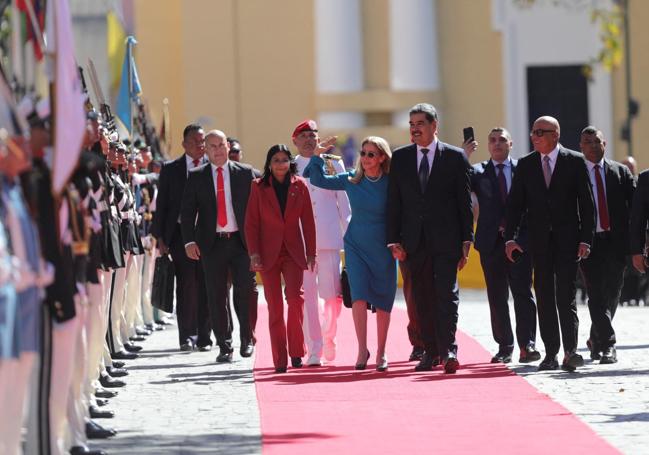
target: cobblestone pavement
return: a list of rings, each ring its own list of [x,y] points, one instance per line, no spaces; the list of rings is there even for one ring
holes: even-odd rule
[[[144,349],[139,359],[129,362],[126,388],[119,389],[119,395],[110,401],[110,408],[116,412],[116,418],[97,420],[100,424],[114,427],[120,433],[110,440],[98,441],[92,447],[100,447],[112,454],[254,454],[261,453],[260,424],[252,371],[253,360],[240,358],[236,346],[233,364],[217,365],[214,361],[218,351],[183,353],[178,351],[175,325],[164,331],[157,332],[143,343]],[[581,353],[586,360],[586,365],[575,373],[557,372],[536,372],[536,365],[525,365],[514,362],[509,367],[537,388],[578,416],[618,449],[627,454],[649,453],[649,339],[649,307],[621,307],[616,316],[615,325],[618,337],[618,364],[599,365],[590,361],[585,345],[590,323],[586,307],[579,305]],[[495,347],[491,334],[485,291],[462,291],[459,326],[493,354]],[[405,336],[405,328],[392,327],[390,336]],[[397,307],[406,307],[400,294]],[[543,352],[541,341],[538,348]]]
[[[92,447],[102,448],[111,454],[153,455],[209,453],[214,454],[244,455],[261,453],[261,442],[257,401],[252,371],[254,358],[240,358],[239,346],[235,345],[234,361],[229,364],[215,364],[218,347],[209,352],[179,352],[178,347],[178,338],[176,326],[167,326],[166,330],[153,333],[142,345],[144,349],[138,359],[128,362],[129,376],[124,378],[128,386],[118,389],[120,395],[110,400],[109,408],[116,412],[115,419],[96,419],[97,423],[115,428],[118,432],[117,436],[108,440],[93,441]],[[238,336],[238,327],[233,333]]]

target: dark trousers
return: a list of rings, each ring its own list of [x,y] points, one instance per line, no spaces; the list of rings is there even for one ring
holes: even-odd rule
[[[532,268],[529,254],[523,254],[517,263],[513,263],[506,258],[503,238],[496,242],[495,249],[488,253],[480,253],[480,260],[486,283],[490,313],[492,332],[494,339],[499,346],[499,353],[512,353],[514,346],[514,341],[510,318],[508,301],[510,288],[514,303],[514,309],[516,324],[516,339],[518,346],[522,349],[529,345],[534,346],[536,338],[536,305],[531,291],[532,281]]]
[[[575,286],[577,266],[577,244],[573,252],[559,251],[554,242],[550,242],[548,251],[534,252],[532,259],[534,272],[534,286],[537,302],[540,334],[545,346],[546,355],[554,356],[558,354],[563,340],[564,351],[571,353],[575,351],[577,347],[578,327],[579,323],[575,298],[576,292]]]
[[[200,261],[193,261],[186,256],[185,247],[182,241],[179,224],[175,231],[169,246],[169,250],[174,263],[176,283],[176,313],[178,322],[179,340],[180,345],[189,342],[201,346],[211,345],[210,333],[211,329],[203,271]]]
[[[603,238],[596,236],[589,258],[582,261],[580,265],[583,275],[588,295],[588,306],[592,322],[591,326],[590,337],[593,346],[596,351],[602,351],[616,343],[615,333],[612,324],[612,320],[615,314],[619,300],[623,283],[625,265],[625,257],[620,255],[620,252],[615,250],[613,243],[610,238]]]
[[[458,317],[459,296],[457,281],[457,267],[459,256],[444,254],[431,254],[424,247],[412,253],[407,261],[411,271],[413,294],[420,326],[421,337],[425,350],[433,356],[440,356],[445,359],[449,352],[457,353],[457,345],[455,339]]]
[[[201,260],[206,278],[207,298],[212,327],[217,343],[221,350],[228,352],[232,352],[232,317],[228,297],[228,279],[229,273],[232,279],[233,299],[234,308],[240,327],[240,340],[243,345],[253,341],[250,319],[250,301],[253,294],[252,290],[256,285],[254,273],[250,271],[250,263],[248,254],[238,233],[228,238],[216,237],[210,251],[201,251]]]
[[[418,347],[423,348],[423,342],[421,337],[416,305],[414,301],[412,279],[411,272],[407,261],[399,261],[399,267],[403,281],[403,292],[406,304],[408,319],[407,331],[410,343],[414,347]]]

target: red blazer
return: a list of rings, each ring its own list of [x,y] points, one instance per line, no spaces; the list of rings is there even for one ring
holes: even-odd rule
[[[274,265],[278,259],[283,243],[296,264],[306,270],[306,256],[316,256],[316,233],[311,201],[308,186],[303,178],[296,176],[292,176],[283,217],[278,200],[272,185],[265,185],[260,178],[253,180],[247,207],[245,223],[245,234],[249,255],[259,254],[264,268],[268,269]]]

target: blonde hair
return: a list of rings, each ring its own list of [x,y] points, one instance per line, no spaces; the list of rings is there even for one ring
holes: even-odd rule
[[[386,157],[381,166],[381,170],[383,174],[389,174],[391,158],[392,154],[388,142],[383,138],[375,136],[369,136],[364,138],[361,144],[361,148],[368,143],[373,145]],[[356,163],[354,176],[349,178],[350,183],[358,184],[363,178],[365,176],[360,157],[360,155]]]

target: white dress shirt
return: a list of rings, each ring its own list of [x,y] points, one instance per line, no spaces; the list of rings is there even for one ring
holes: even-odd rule
[[[503,164],[504,166],[502,170],[504,173],[506,182],[507,192],[508,194],[511,188],[512,176],[512,165],[511,158],[508,158],[501,163],[492,159],[491,160],[492,164],[495,169],[496,177],[499,178],[499,173],[502,171],[498,167],[499,164]]]
[[[420,167],[421,161],[425,155],[420,150],[425,148],[428,149],[426,156],[429,166],[429,175],[432,168],[434,158],[438,143],[437,137],[436,136],[432,143],[427,146],[428,147],[423,147],[417,144],[417,172]]]
[[[553,174],[556,165],[559,149],[559,145],[558,145],[546,156],[549,156],[550,160],[549,164],[552,174]],[[545,160],[544,159],[546,155],[541,154],[541,163],[543,167],[544,165]]]
[[[189,171],[195,167],[201,166],[201,165],[206,163],[207,161],[206,157],[203,155],[200,159],[199,157],[199,162],[197,166],[194,166],[193,161],[195,160],[189,156],[190,155],[185,154],[186,161],[187,177],[189,172]]]
[[[218,223],[218,212],[217,215],[217,221],[216,232],[234,232],[239,230],[239,228],[235,216],[233,208],[230,183],[229,160],[219,167],[223,169],[223,176],[225,196],[226,205],[227,223],[223,228]],[[212,173],[214,181],[214,187],[215,195],[218,202],[217,183],[218,167],[211,163]],[[223,208],[219,207],[217,208],[220,210]]]
[[[595,176],[595,166],[598,165],[600,166],[599,170],[603,185],[604,195],[606,199],[606,185],[604,165],[604,160],[603,158],[597,163],[593,163],[587,160],[586,161],[587,166],[594,199],[596,209],[597,223],[596,228],[596,232],[604,232],[600,224],[599,208],[598,201],[596,181]]]

